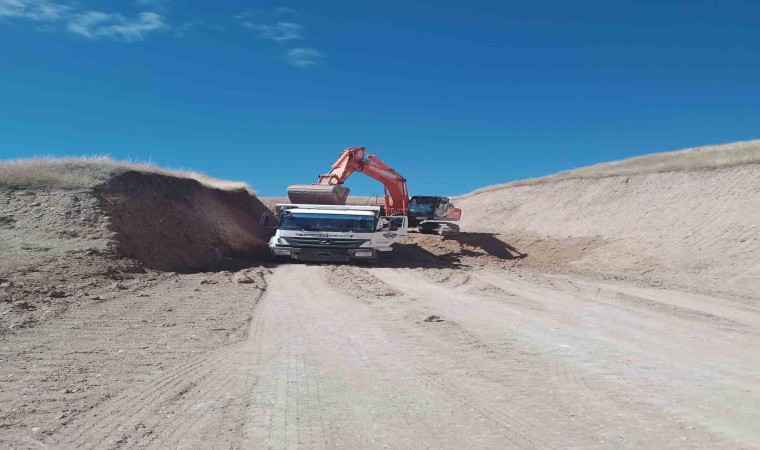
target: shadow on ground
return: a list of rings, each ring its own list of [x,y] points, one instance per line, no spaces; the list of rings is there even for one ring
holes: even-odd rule
[[[521,252],[514,246],[500,239],[496,233],[485,233],[465,232],[445,236],[411,233],[405,243],[393,245],[393,251],[382,253],[376,261],[354,261],[346,264],[367,265],[392,268],[457,268],[482,267],[510,261],[520,260],[527,257],[527,253]],[[256,252],[224,259],[219,259],[198,269],[186,272],[203,272],[236,271],[253,267],[271,267],[284,264],[330,265],[337,264],[333,262],[300,262],[288,259],[279,259],[269,255],[268,250],[263,248]]]
[[[262,247],[248,252],[240,253],[225,257],[219,256],[206,264],[198,267],[177,270],[177,272],[186,274],[212,272],[234,272],[246,269],[260,267],[271,267],[277,265],[278,261],[273,258],[270,254],[268,248]]]
[[[512,260],[513,259],[521,259],[527,257],[527,253],[522,253],[513,246],[496,237],[495,233],[481,233],[465,232],[457,234],[443,237],[443,241],[451,240],[457,242],[462,245],[472,247],[480,250],[495,258]]]
[[[444,236],[417,234],[410,234],[405,244],[396,244],[393,251],[386,254],[382,254],[375,264],[384,267],[403,268],[426,267],[437,267],[454,268],[476,266],[482,266],[502,261],[517,260],[528,257],[527,253],[520,252],[517,248],[500,239],[493,233],[485,233],[465,232]]]

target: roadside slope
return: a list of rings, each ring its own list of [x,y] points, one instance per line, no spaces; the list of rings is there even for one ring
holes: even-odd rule
[[[267,209],[245,184],[217,180],[195,173],[170,171],[147,165],[127,163],[100,158],[81,159],[41,159],[0,162],[0,333],[31,326],[62,312],[70,305],[94,298],[109,297],[110,291],[125,289],[132,283],[144,284],[146,270],[173,271],[194,271],[226,264],[233,257],[256,257],[262,253],[270,231],[260,226],[258,219]]]
[[[119,254],[139,261],[147,268],[178,271],[202,268],[231,256],[261,254],[271,232],[259,224],[260,216],[268,210],[257,197],[244,189],[225,190],[206,186],[195,180],[159,174],[130,171],[113,178],[95,188],[94,192],[109,220],[109,227],[113,232]]]
[[[616,278],[638,279],[653,283],[664,283],[755,296],[760,292],[760,163],[760,140],[737,146],[727,145],[720,160],[742,161],[737,165],[715,163],[716,168],[705,168],[704,153],[699,149],[679,152],[676,159],[654,154],[652,161],[672,161],[663,165],[652,164],[640,159],[633,164],[614,166],[627,174],[605,176],[606,165],[600,165],[596,171],[582,169],[569,176],[483,189],[459,198],[457,204],[464,209],[462,224],[464,230],[498,232],[510,235],[533,236],[534,240],[549,239],[595,238],[600,242],[572,264],[575,269]],[[520,250],[530,255],[532,248],[523,246]],[[689,155],[700,163],[689,164]],[[710,147],[713,157],[717,147]]]

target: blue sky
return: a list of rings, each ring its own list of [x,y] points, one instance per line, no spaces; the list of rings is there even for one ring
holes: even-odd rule
[[[199,170],[218,177],[247,181],[263,195],[283,195],[287,184],[311,182],[329,167],[343,148],[362,144],[408,178],[412,194],[461,194],[478,187],[646,153],[760,137],[760,2],[754,1],[438,1],[432,0],[371,2],[144,0],[0,0],[0,159],[41,155],[108,154],[118,159],[148,160],[163,166]],[[348,183],[358,195],[382,192],[376,182],[356,174]]]

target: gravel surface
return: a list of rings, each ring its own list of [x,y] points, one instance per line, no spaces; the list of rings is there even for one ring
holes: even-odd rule
[[[760,400],[757,381],[760,376],[760,313],[755,303],[729,296],[719,297],[516,268],[511,271],[487,269],[361,267],[295,264],[244,272],[170,276],[155,286],[73,310],[37,328],[5,337],[2,344],[0,446],[11,448],[366,448],[753,448],[760,443],[756,423]]]

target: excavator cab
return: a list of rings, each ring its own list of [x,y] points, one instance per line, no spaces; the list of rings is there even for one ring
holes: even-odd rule
[[[408,214],[411,220],[418,223],[424,220],[433,220],[439,218],[446,218],[446,211],[449,205],[449,198],[437,196],[413,196],[410,200]]]
[[[410,200],[408,209],[409,225],[418,228],[419,232],[429,234],[450,234],[459,232],[459,227],[447,221],[455,221],[461,219],[461,209],[455,208],[448,197],[436,196],[413,196]]]

